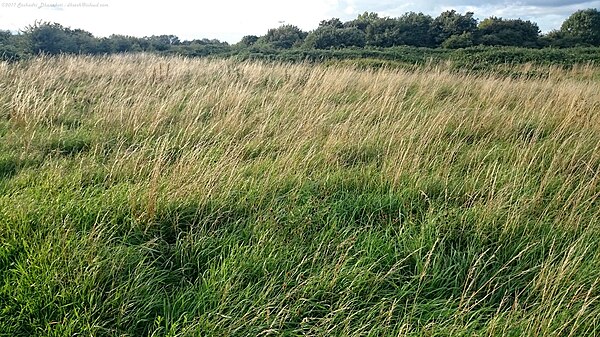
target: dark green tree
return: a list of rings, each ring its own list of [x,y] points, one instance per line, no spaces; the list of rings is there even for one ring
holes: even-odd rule
[[[53,55],[63,53],[72,53],[76,52],[75,44],[73,42],[69,37],[67,30],[61,25],[57,23],[37,22],[32,25],[26,27],[23,33],[26,37],[31,52],[35,54],[40,54],[40,53]]]
[[[287,49],[297,46],[301,45],[308,34],[297,27],[293,25],[282,25],[280,27],[268,30],[267,34],[263,37],[263,41],[272,46],[276,48]]]
[[[446,11],[442,13],[436,18],[434,20],[432,24],[432,32],[434,41],[436,45],[441,45],[445,40],[454,35],[461,35],[465,33],[474,33],[477,29],[477,20],[473,18],[474,13],[468,12],[464,15],[459,13],[454,10]]]
[[[212,39],[204,38],[202,39],[196,39],[189,41],[184,41],[180,44],[189,45],[193,44],[202,45],[219,45],[228,46],[228,42],[221,42],[221,41],[217,39]]]
[[[536,23],[519,19],[504,19],[495,17],[491,17],[482,21],[478,27],[478,42],[483,45],[500,46],[535,47],[539,46],[540,30]]]
[[[30,25],[24,30],[23,35],[27,42],[29,50],[34,54],[43,53],[53,55],[63,53],[94,53],[95,49],[96,41],[92,34],[83,30],[79,29],[72,30],[57,23],[37,22],[33,25]]]
[[[409,12],[398,18],[381,18],[372,22],[367,28],[367,44],[380,47],[389,47],[401,45],[405,45],[423,47],[432,47],[434,43],[433,35],[431,33],[431,28],[433,20],[430,16],[420,13]]]
[[[238,44],[240,46],[245,47],[249,47],[253,45],[258,41],[259,37],[254,35],[245,35]]]
[[[16,43],[16,39],[10,31],[0,30],[0,60],[4,61],[7,60],[16,60],[22,57],[22,51],[18,47]]]
[[[165,51],[171,48],[171,46],[178,45],[181,43],[178,37],[174,35],[162,35],[156,36],[154,35],[143,39],[147,41],[147,48],[143,49],[149,49],[153,51]]]
[[[561,27],[561,31],[564,35],[564,37],[572,39],[575,42],[579,44],[583,44],[595,46],[600,46],[600,12],[596,9],[587,9],[585,10],[580,10],[574,13],[568,18],[564,22]]]
[[[12,33],[10,31],[6,30],[0,30],[0,44],[5,44],[9,42],[12,37]]]
[[[401,44],[420,47],[433,47],[435,43],[434,35],[432,33],[433,19],[431,16],[420,13],[409,12],[405,14],[398,19],[405,28],[406,33],[402,34],[401,40]]]
[[[381,19],[377,13],[371,12],[365,12],[362,14],[358,15],[357,19],[352,20],[344,23],[344,27],[349,28],[354,27],[366,32],[369,26]]]
[[[364,47],[366,43],[366,34],[362,31],[355,27],[343,28],[335,28],[334,26],[326,25],[318,28],[307,36],[303,46],[306,48],[325,49],[351,47]]]
[[[574,47],[579,44],[578,39],[570,35],[566,34],[560,30],[554,30],[540,37],[540,45],[543,47],[548,47],[548,46],[552,47],[565,48]]]
[[[98,52],[97,48],[98,42],[96,38],[89,32],[79,29],[72,30],[68,28],[66,31],[67,37],[71,42],[74,46],[74,52],[77,53],[90,54],[94,54]]]
[[[367,44],[371,46],[382,47],[391,47],[402,43],[400,41],[402,34],[406,33],[406,28],[398,20],[386,17],[374,20],[367,26],[366,31]]]
[[[112,44],[110,39],[105,37],[96,40],[96,54],[108,54],[112,53]]]
[[[134,37],[122,35],[111,35],[109,38],[111,45],[112,52],[116,53],[135,52],[143,50],[141,45],[139,39]]]
[[[342,22],[339,18],[331,18],[333,19],[326,20],[322,20],[319,24],[319,28],[322,27],[329,27],[338,28],[343,28],[344,26]]]

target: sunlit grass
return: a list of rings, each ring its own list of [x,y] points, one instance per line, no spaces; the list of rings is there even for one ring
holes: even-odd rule
[[[467,75],[436,68],[416,70],[361,70],[351,64],[333,66],[293,65],[141,56],[41,58],[0,68],[0,335],[15,336],[93,336],[330,335],[591,335],[599,333],[600,227],[600,86],[593,67],[547,68],[544,76],[512,78],[495,74]]]

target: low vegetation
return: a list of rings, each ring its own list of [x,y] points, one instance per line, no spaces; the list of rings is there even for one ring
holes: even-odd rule
[[[496,335],[519,336],[579,336],[600,334],[600,250],[600,69],[588,64],[569,67],[523,65],[514,72],[528,76],[508,76],[500,72],[459,72],[436,65],[417,68],[367,67],[348,61],[317,65],[130,55],[101,57],[42,57],[0,66],[0,336],[219,336],[289,335],[418,336]]]

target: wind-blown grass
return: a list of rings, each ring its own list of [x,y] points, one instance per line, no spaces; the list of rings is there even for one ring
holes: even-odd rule
[[[361,70],[348,65],[335,67],[136,56],[41,58],[0,67],[0,334],[8,336],[93,336],[300,335],[429,335],[593,335],[599,333],[600,227],[600,87],[595,67],[576,67],[569,71],[548,68],[547,76],[536,78],[508,78],[494,74],[466,75],[438,68],[417,70]]]

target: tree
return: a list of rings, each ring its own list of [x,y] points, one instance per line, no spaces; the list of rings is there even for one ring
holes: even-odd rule
[[[7,44],[12,37],[12,33],[10,31],[4,30],[0,30],[0,44]]]
[[[97,39],[96,42],[96,54],[108,54],[113,53],[111,40],[109,38],[103,37],[104,38]]]
[[[322,27],[328,27],[339,28],[343,28],[344,26],[342,22],[339,18],[331,18],[333,19],[326,20],[322,20],[319,24],[319,28]]]
[[[422,47],[433,47],[433,37],[431,34],[431,25],[434,19],[422,13],[417,13],[409,12],[398,18],[380,17],[373,15],[363,14],[363,17],[368,19],[368,24],[364,30],[367,35],[367,44],[372,46],[383,47],[390,47],[404,45]],[[361,26],[355,22],[354,24],[357,28]]]
[[[578,39],[575,38],[566,34],[560,30],[554,30],[544,35],[540,39],[540,45],[545,46],[564,48],[575,47],[578,43]]]
[[[305,40],[304,47],[308,48],[323,49],[335,48],[354,47],[364,47],[366,42],[366,34],[362,31],[355,27],[345,28],[336,28],[330,25],[324,25],[309,34]]]
[[[189,45],[195,44],[198,45],[221,45],[226,46],[230,45],[226,42],[221,42],[221,41],[217,39],[212,39],[205,38],[201,39],[195,39],[191,41],[185,41],[180,44]]]
[[[68,37],[66,29],[61,25],[57,23],[37,22],[25,28],[24,34],[27,38],[31,52],[35,54],[44,53],[52,55],[63,53],[71,53],[75,52],[75,47]]]
[[[450,11],[446,11],[440,14],[432,23],[432,32],[435,44],[439,45],[453,35],[461,35],[465,33],[474,33],[477,29],[477,21],[473,17],[474,13],[468,11],[464,16],[454,10]]]
[[[478,27],[478,42],[483,45],[500,46],[537,47],[539,44],[540,30],[536,23],[519,19],[508,20],[495,17],[491,17],[482,21]]]
[[[259,39],[258,36],[252,35],[247,35],[243,37],[239,43],[239,45],[243,46],[244,47],[249,47],[255,44],[258,40]]]
[[[122,53],[136,51],[142,51],[142,47],[141,47],[137,38],[129,36],[121,35],[114,35],[114,34],[109,37],[112,47],[112,52],[117,53]]]
[[[405,14],[398,19],[406,28],[406,32],[401,39],[402,44],[420,47],[433,47],[435,43],[433,34],[432,33],[433,19],[431,16],[420,13],[409,12]]]
[[[398,20],[386,17],[387,18],[379,18],[373,21],[368,25],[366,30],[367,44],[372,46],[381,47],[390,47],[401,44],[401,35],[405,33],[406,27],[403,27],[401,23]]]
[[[367,44],[380,47],[389,47],[401,45],[405,45],[423,47],[432,47],[434,42],[431,32],[431,27],[433,20],[430,16],[420,13],[409,12],[398,18],[382,18],[372,21],[366,30],[367,34]]]
[[[164,35],[156,36],[154,35],[149,37],[144,38],[148,43],[148,48],[155,51],[165,51],[171,48],[171,46],[178,45],[181,43],[178,37],[174,35]]]
[[[57,23],[37,22],[27,27],[24,31],[24,35],[28,43],[30,51],[35,54],[42,53],[53,55],[63,53],[95,53],[96,40],[92,34],[80,29],[73,30],[65,27]]]
[[[17,60],[22,56],[16,45],[15,40],[11,32],[9,31],[0,30],[0,60],[4,61],[7,60]]]
[[[89,32],[79,29],[72,30],[67,28],[66,33],[68,38],[73,45],[75,53],[94,54],[97,52],[97,39]]]
[[[600,46],[600,12],[596,9],[587,9],[585,10],[580,10],[574,13],[568,18],[564,22],[561,27],[561,31],[565,37],[570,38],[581,44],[586,44],[594,46]]]
[[[308,34],[297,27],[293,25],[282,25],[280,27],[268,30],[267,34],[263,37],[265,42],[271,45],[276,48],[280,48],[287,49],[300,45]]]
[[[377,13],[371,12],[365,12],[362,14],[358,15],[357,19],[344,23],[344,27],[349,28],[355,27],[364,32],[366,32],[368,27],[381,19]]]

